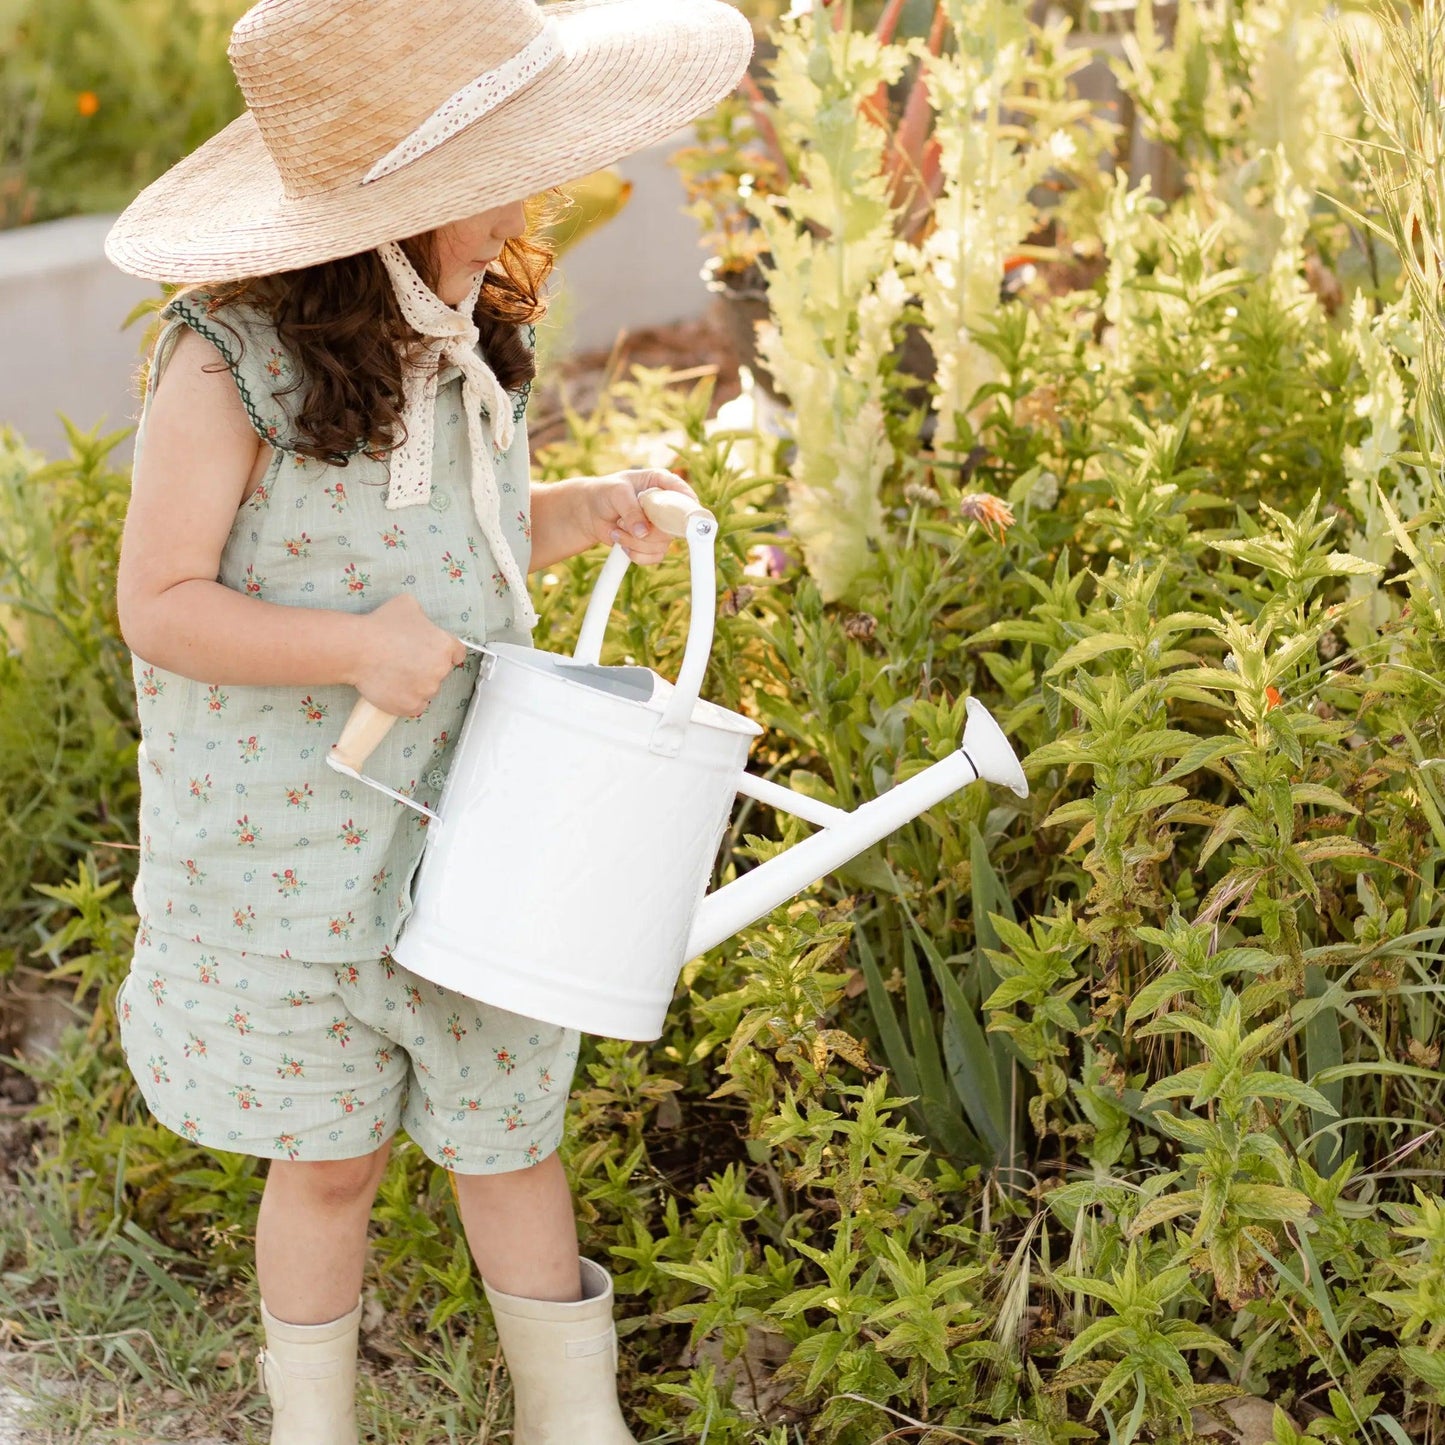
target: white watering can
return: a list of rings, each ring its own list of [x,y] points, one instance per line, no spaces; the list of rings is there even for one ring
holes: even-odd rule
[[[645,667],[598,665],[602,636],[629,558],[617,545],[603,566],[572,658],[508,643],[466,644],[482,654],[480,675],[436,812],[364,776],[359,769],[395,719],[360,700],[327,760],[334,769],[425,813],[431,821],[409,916],[393,953],[410,971],[460,993],[521,1015],[609,1037],[648,1041],[660,1036],[681,967],[961,788],[980,778],[1029,794],[1022,768],[992,715],[972,697],[961,745],[955,752],[850,813],[746,772],[750,743],[762,731],[752,720],[697,697],[711,649],[715,606],[715,516],[683,493],[651,488],[639,497],[651,523],[688,541],[691,571],[691,619],[683,664],[675,686]],[[738,792],[805,819],[821,830],[708,896],[706,886]]]

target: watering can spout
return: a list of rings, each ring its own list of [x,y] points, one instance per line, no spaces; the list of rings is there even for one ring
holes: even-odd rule
[[[1021,798],[1028,796],[1028,785],[1017,757],[997,723],[983,705],[971,697],[966,701],[967,720],[960,746],[954,753],[850,812],[820,804],[748,774],[742,791],[822,825],[818,832],[705,898],[696,912],[684,956],[696,958],[963,787],[978,780],[1005,785]]]

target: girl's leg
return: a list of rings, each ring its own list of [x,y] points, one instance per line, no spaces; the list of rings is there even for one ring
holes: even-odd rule
[[[389,1144],[370,1155],[339,1161],[298,1162],[272,1161],[258,1215],[256,1249],[257,1270],[262,1300],[273,1317],[298,1326],[332,1322],[355,1308],[361,1291],[369,1220],[373,1201],[388,1160]]]
[[[555,1153],[535,1166],[495,1175],[454,1175],[462,1220],[474,1260],[487,1284],[495,1290],[534,1300],[573,1302],[582,1298],[576,1227],[570,1190],[559,1158]]]
[[[349,1160],[305,1163],[272,1162],[263,1195],[257,1229],[257,1266],[266,1344],[259,1358],[261,1377],[272,1404],[271,1445],[357,1445],[354,1393],[367,1230],[373,1200],[387,1161],[388,1145],[373,1154]]]
[[[612,1316],[612,1284],[607,1272],[593,1261],[579,1261],[571,1194],[557,1154],[533,1167],[491,1176],[456,1176],[460,1208],[472,1253],[480,1270],[513,1387],[514,1404],[513,1445],[548,1445],[560,1441],[577,1441],[592,1445],[636,1445],[620,1411],[616,1390],[617,1348]]]

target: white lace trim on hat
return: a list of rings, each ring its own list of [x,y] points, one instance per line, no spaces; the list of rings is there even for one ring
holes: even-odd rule
[[[558,27],[548,19],[536,36],[509,59],[455,92],[395,147],[373,165],[363,178],[362,184],[373,182],[418,159],[504,102],[563,54]]]
[[[505,584],[511,589],[519,628],[528,632],[537,620],[522,570],[502,528],[494,452],[506,453],[513,443],[515,423],[509,397],[479,351],[479,334],[473,315],[483,279],[478,275],[467,297],[456,307],[449,307],[424,283],[398,244],[390,241],[377,249],[388,272],[403,316],[430,344],[439,360],[457,365],[462,374],[464,407],[472,462],[471,492],[474,512]],[[387,509],[397,509],[428,502],[431,493],[436,399],[439,385],[436,365],[408,366],[404,372],[402,420],[406,435],[390,455]],[[491,425],[484,430],[483,412]]]

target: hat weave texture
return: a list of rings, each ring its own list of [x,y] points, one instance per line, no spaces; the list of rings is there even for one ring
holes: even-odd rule
[[[670,134],[714,106],[740,83],[752,51],[752,26],[727,0],[568,0],[546,5],[520,0],[261,0],[237,22],[229,51],[248,111],[141,192],[106,237],[106,253],[120,269],[142,277],[179,282],[221,281],[312,265],[423,232],[585,175]],[[456,123],[469,94],[493,106],[473,121]],[[488,75],[496,70],[507,78],[502,99],[488,98]],[[366,179],[388,157],[394,168]],[[531,43],[533,60],[514,58]]]

